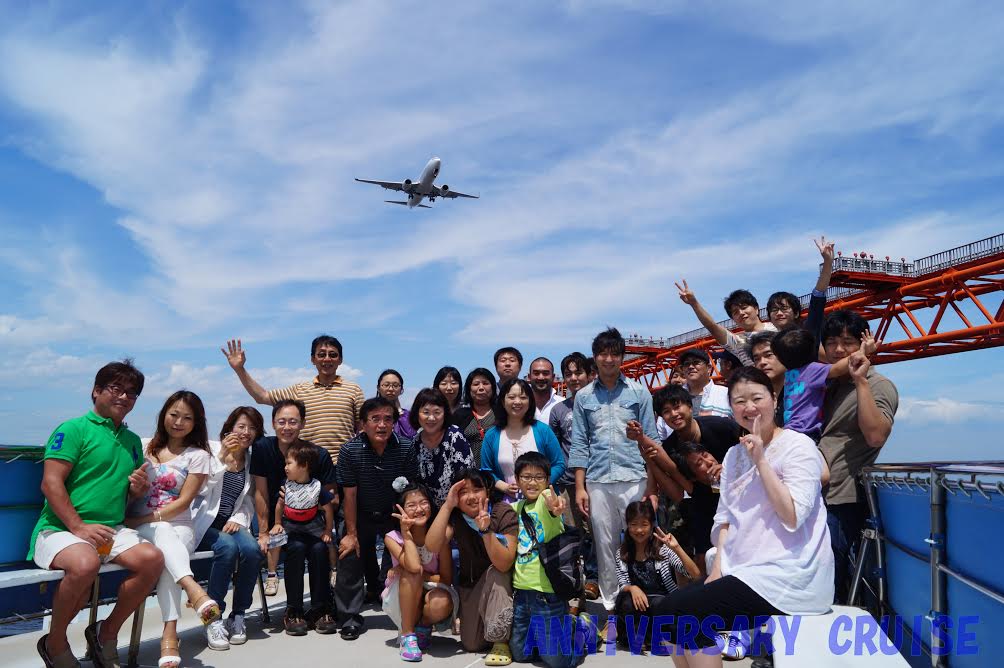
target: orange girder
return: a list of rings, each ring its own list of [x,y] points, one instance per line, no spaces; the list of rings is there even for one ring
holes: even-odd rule
[[[875,364],[888,363],[982,349],[1004,345],[1004,299],[994,308],[984,303],[983,296],[1004,297],[1004,251],[941,270],[938,274],[915,277],[838,271],[833,272],[831,286],[853,288],[861,291],[827,302],[826,311],[851,308],[873,323],[872,330],[882,344],[872,359]],[[668,383],[670,371],[679,355],[687,349],[698,348],[711,352],[722,349],[710,335],[672,347],[629,345],[626,352],[631,358],[621,366],[625,375],[640,380],[652,390]],[[933,309],[929,325],[923,323],[916,312]],[[945,316],[953,313],[959,324],[945,330]]]

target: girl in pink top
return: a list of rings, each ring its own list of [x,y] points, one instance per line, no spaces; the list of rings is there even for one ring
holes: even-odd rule
[[[401,659],[407,661],[421,661],[423,649],[427,648],[433,627],[443,631],[451,628],[458,608],[458,596],[451,586],[453,569],[450,545],[445,542],[438,553],[429,551],[425,546],[426,530],[434,512],[430,493],[420,484],[399,476],[392,485],[399,494],[397,512],[391,515],[399,523],[399,529],[387,533],[384,539],[385,545],[392,558],[392,567],[388,574],[385,589],[381,596],[383,609],[400,630],[399,644]]]

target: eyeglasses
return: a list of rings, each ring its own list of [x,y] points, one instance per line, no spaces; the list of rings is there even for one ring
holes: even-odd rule
[[[537,474],[533,475],[529,474],[521,474],[518,479],[522,482],[543,482],[547,480],[547,475],[543,474]]]
[[[300,426],[301,422],[299,419],[293,418],[288,419],[279,419],[274,422],[277,427],[290,427],[294,428]]]
[[[781,306],[775,306],[770,308],[768,312],[771,314],[787,312],[792,313],[794,312],[794,309],[786,305]]]
[[[134,400],[139,396],[139,392],[132,388],[124,388],[118,385],[111,384],[104,386],[103,389],[109,393],[112,397],[116,398],[125,395],[129,400]]]
[[[410,502],[404,505],[404,509],[409,510],[414,510],[422,508],[427,508],[432,507],[428,500],[423,500],[416,502]]]
[[[319,351],[314,354],[315,359],[339,359],[341,356],[341,354],[337,352],[333,352]]]
[[[440,409],[435,410],[421,410],[419,414],[422,417],[428,419],[438,419],[444,417],[444,411]]]
[[[366,421],[374,425],[389,424],[394,424],[394,418],[390,416],[369,416]]]
[[[395,389],[402,389],[402,383],[390,382],[392,383],[381,383],[380,386],[381,389],[386,389],[390,390]]]
[[[707,362],[700,360],[692,360],[679,363],[679,367],[683,369],[694,367],[698,367],[704,364],[707,364]]]

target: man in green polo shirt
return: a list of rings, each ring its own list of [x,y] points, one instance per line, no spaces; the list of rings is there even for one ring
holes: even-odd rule
[[[95,667],[118,668],[117,635],[123,623],[146,598],[163,570],[163,555],[153,544],[141,542],[136,531],[122,526],[127,501],[145,493],[149,484],[143,465],[142,441],[123,422],[142,390],[145,376],[128,361],[109,363],[97,372],[92,392],[93,409],[85,415],[62,423],[49,438],[45,450],[42,488],[46,501],[31,538],[28,556],[42,568],[63,570],[65,574],[55,591],[50,631],[39,640],[37,650],[48,668],[73,668],[79,666],[66,637],[68,623],[86,603],[102,562],[113,562],[130,572],[119,588],[116,605],[106,619],[87,627],[84,633]]]

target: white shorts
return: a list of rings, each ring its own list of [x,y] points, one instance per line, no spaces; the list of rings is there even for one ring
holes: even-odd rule
[[[52,562],[59,553],[68,547],[80,543],[85,544],[96,550],[92,544],[68,531],[45,530],[40,532],[36,538],[34,554],[34,561],[40,568],[50,569]],[[140,544],[141,540],[137,532],[133,529],[120,525],[114,527],[115,531],[112,548],[109,554],[105,557],[101,557],[102,563],[107,563],[113,560],[126,551]]]
[[[399,585],[400,579],[395,577],[391,579],[390,585],[385,588],[381,595],[383,612],[388,615],[396,627],[400,629],[402,623],[399,599]],[[453,586],[431,582],[424,582],[424,588],[426,592],[437,589],[441,589],[447,592],[451,598],[453,604],[451,614],[448,618],[434,625],[433,629],[440,632],[445,632],[452,629],[454,621],[459,613],[459,597]]]

